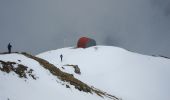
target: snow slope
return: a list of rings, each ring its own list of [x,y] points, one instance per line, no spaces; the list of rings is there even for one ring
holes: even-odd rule
[[[81,97],[81,100],[102,100],[104,99],[100,97],[94,94],[94,95],[87,93],[81,92],[71,87],[69,89],[65,87],[66,86],[61,84],[68,84],[64,82],[63,82],[53,75],[47,70],[42,67],[38,62],[25,56],[21,54],[14,53],[12,54],[1,54],[0,56],[0,60],[6,62],[14,62],[18,64],[21,64],[28,67],[29,69],[33,69],[33,74],[38,78],[35,80],[31,78],[31,77],[27,75],[27,78],[19,78],[17,74],[13,72],[7,73],[0,70],[0,100],[80,100]],[[2,63],[0,63],[0,68],[2,68]]]
[[[47,60],[48,61],[53,64],[60,67],[61,70],[71,73],[77,78],[88,84],[92,85],[109,93],[117,96],[122,98],[124,100],[170,100],[170,60],[165,58],[148,56],[130,52],[120,48],[108,46],[95,46],[97,47],[92,47],[84,49],[66,48],[55,50],[50,51],[37,55],[37,56]],[[68,64],[73,65],[78,65],[81,71],[81,75],[74,73],[74,71],[72,67],[66,66],[64,66]],[[60,61],[60,54],[64,55],[63,56],[63,62]],[[97,98],[96,100],[98,100],[101,98]],[[95,100],[96,99],[91,99],[91,100]]]

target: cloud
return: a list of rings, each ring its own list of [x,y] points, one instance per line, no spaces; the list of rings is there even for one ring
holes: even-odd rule
[[[7,1],[0,1],[0,11],[1,15],[0,20],[0,35],[1,33],[0,42],[0,47],[1,51],[5,51],[6,46],[10,40],[14,46],[14,50],[19,51],[24,51],[31,52],[34,54],[53,49],[69,46],[75,46],[77,41],[79,37],[83,36],[87,36],[96,39],[97,43],[103,45],[113,45],[125,48],[134,51],[146,54],[161,54],[165,55],[170,56],[170,48],[168,44],[170,35],[169,34],[170,30],[169,5],[170,4],[168,0],[70,0],[72,1],[66,0],[33,0],[25,1],[17,0],[13,1],[9,0]]]

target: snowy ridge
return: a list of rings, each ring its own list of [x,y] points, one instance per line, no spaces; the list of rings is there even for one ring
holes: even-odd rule
[[[26,53],[21,53],[23,54],[12,54],[0,55],[0,59],[5,61],[0,62],[1,67],[0,70],[0,77],[2,77],[1,81],[3,81],[4,82],[0,83],[1,89],[3,86],[4,90],[0,90],[1,96],[0,94],[0,99],[5,100],[22,100],[24,97],[24,100],[30,100],[28,99],[37,100],[34,98],[40,98],[41,92],[39,91],[42,90],[44,90],[44,87],[42,87],[42,86],[44,82],[46,82],[52,84],[52,83],[56,85],[53,86],[57,86],[59,82],[60,84],[66,86],[63,88],[70,88],[75,90],[74,87],[80,91],[82,91],[96,94],[96,95],[100,96],[100,100],[101,99],[105,97],[109,99],[109,98],[113,100],[119,100],[119,98],[118,98],[100,90],[90,86],[74,78],[71,74],[65,73],[61,71],[55,66],[40,58],[30,55]],[[35,71],[34,74],[39,77],[38,78],[36,81],[36,79],[34,80],[28,77],[26,69],[17,71],[15,69],[13,70],[14,63],[15,64],[26,66],[26,67],[23,68],[32,68],[32,71]],[[28,91],[27,86],[29,83],[30,87],[35,85],[37,84],[38,86],[35,87],[41,87],[40,90],[38,90],[36,90],[40,92],[32,92]],[[20,87],[20,86],[25,85],[23,86],[27,88],[25,89],[20,89],[25,92],[24,93],[20,93],[19,91],[19,94],[11,93],[11,89],[13,91]],[[12,83],[14,84],[18,82],[20,83],[18,84],[21,85],[14,88],[10,87],[12,85],[8,85],[12,82],[9,82],[11,78],[14,80],[16,80]],[[56,94],[56,96],[53,95],[50,100],[55,100],[53,99],[58,98],[58,94]],[[16,78],[19,77],[26,82],[25,83],[21,82],[18,81],[19,78]],[[45,97],[41,98],[41,100],[45,100],[48,98],[49,98],[47,94]],[[99,98],[99,97],[92,95],[94,96],[93,100],[98,100]],[[68,96],[60,98],[61,99],[65,99],[69,97],[70,94],[67,94]],[[89,94],[84,97],[84,100],[92,96],[88,96]],[[33,95],[33,97],[31,98],[26,95],[29,94]],[[79,95],[76,98],[74,97],[75,96],[71,97],[75,99],[78,97],[82,97],[82,95]],[[19,72],[18,76],[16,74],[16,72]],[[39,81],[43,82],[42,83],[36,82]],[[58,88],[55,90],[59,92]],[[7,93],[3,91],[5,91],[10,91]],[[45,85],[45,83],[44,86],[49,86],[47,84]],[[52,90],[55,88],[54,87],[50,89]],[[36,69],[35,67],[39,68],[41,69]],[[46,70],[42,69],[44,68],[48,69]],[[49,74],[47,70],[49,70],[50,73]],[[42,73],[42,71],[45,71],[45,73]],[[30,84],[30,82],[33,82],[33,84]],[[8,77],[9,78],[4,78],[4,77]],[[8,80],[3,80],[3,79],[7,79]],[[36,88],[32,88],[33,90]],[[54,77],[57,76],[58,78]],[[51,91],[47,91],[50,92],[51,94]],[[39,83],[39,86],[38,84],[36,83]],[[41,79],[43,78],[44,80]],[[50,78],[49,76],[50,74]]]
[[[123,100],[170,100],[170,85],[169,87],[170,81],[170,60],[160,57],[156,57],[143,55],[131,52],[128,51],[120,48],[108,46],[94,46],[96,47],[85,48],[87,49],[75,48],[65,48],[56,50],[52,50],[38,55],[37,56],[42,58],[57,66],[60,66],[60,69],[64,71],[68,72],[74,75],[75,77],[84,82],[92,85],[117,96],[123,98]],[[69,68],[63,69],[62,68],[64,65],[73,65],[78,65],[81,71],[81,75],[75,74],[73,69]],[[59,56],[61,53],[63,56],[63,62],[60,61],[60,57]]]
[[[0,100],[54,100],[58,99],[67,100],[84,100],[104,100],[102,99],[108,100],[113,99],[118,100],[120,96],[124,100],[170,100],[170,85],[170,59],[166,59],[161,57],[156,57],[148,56],[130,52],[120,48],[108,46],[94,46],[96,47],[85,48],[87,49],[73,48],[66,48],[55,50],[45,52],[35,56],[25,53],[0,54]],[[60,57],[61,53],[63,56],[63,60],[61,63]],[[36,79],[35,79],[30,75],[34,75]],[[31,73],[28,71],[32,70]],[[115,96],[109,95],[114,94]]]

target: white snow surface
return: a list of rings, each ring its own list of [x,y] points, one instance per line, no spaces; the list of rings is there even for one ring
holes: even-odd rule
[[[87,49],[77,48],[72,48],[72,47],[55,50],[50,51],[36,55],[46,60],[55,65],[64,71],[74,74],[75,77],[88,84],[107,92],[111,94],[121,98],[124,100],[170,100],[170,60],[160,57],[156,57],[143,55],[131,52],[117,47],[105,46],[94,46],[96,47],[85,48]],[[69,68],[68,69],[66,65],[64,70],[60,67],[67,64],[78,65],[81,71],[81,75],[75,74],[73,69]],[[79,100],[80,96],[76,94],[75,98],[73,96],[64,97],[68,99],[71,97],[71,100]],[[70,94],[74,94],[70,91],[62,89],[64,96]],[[100,98],[89,98],[85,96],[81,98],[82,100],[83,98],[91,100],[99,100]],[[61,53],[63,56],[63,60],[61,63],[60,57]],[[62,86],[54,84],[54,87],[58,87],[62,88]],[[60,96],[61,92],[57,92],[54,94]],[[54,91],[55,89],[50,90]],[[46,94],[50,94],[49,92]],[[51,84],[53,83],[48,82]]]
[[[22,64],[34,70],[34,72],[33,72],[38,79],[37,80],[31,79],[33,78],[28,77],[28,79],[23,78],[19,78],[18,75],[13,72],[11,72],[8,74],[4,72],[0,71],[0,100],[81,100],[103,100],[102,98],[97,96],[98,95],[94,95],[87,93],[81,92],[77,90],[72,87],[69,89],[66,88],[63,84],[58,78],[53,76],[50,72],[43,68],[39,63],[32,59],[28,58],[23,55],[19,54],[1,54],[0,56],[0,60],[14,62],[18,62],[16,63]],[[17,61],[20,60],[21,60],[21,62]],[[2,68],[1,62],[0,65]]]
[[[125,100],[170,100],[170,60],[160,57],[156,57],[148,56],[130,52],[126,50],[117,47],[105,46],[94,46],[96,47],[85,48],[87,49],[77,48],[71,48],[73,47],[59,49],[45,52],[36,56],[42,58],[50,62],[63,71],[73,74],[75,77],[91,86],[93,86],[108,93],[116,96]],[[17,62],[18,64],[22,64],[34,70],[33,74],[39,79],[35,80],[30,77],[27,79],[23,78],[19,78],[14,72],[7,73],[0,71],[0,100],[106,100],[109,98],[102,98],[94,94],[85,93],[77,90],[72,87],[69,89],[60,84],[68,84],[66,83],[62,82],[56,77],[52,75],[49,71],[45,69],[36,61],[32,59],[26,57],[20,54],[0,54],[0,60],[6,61]],[[63,66],[68,64],[73,65],[78,65],[81,71],[81,75],[74,73],[74,69],[68,66]],[[60,57],[61,53],[63,56],[63,60],[61,63]],[[0,67],[2,67],[1,63]],[[61,68],[64,67],[65,69]]]

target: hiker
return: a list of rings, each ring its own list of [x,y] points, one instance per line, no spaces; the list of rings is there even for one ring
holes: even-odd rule
[[[61,62],[62,62],[63,57],[62,53],[60,56]]]
[[[8,47],[8,53],[11,53],[11,50],[12,46],[9,42],[7,49]]]

